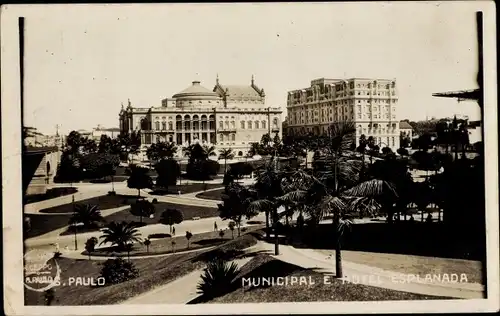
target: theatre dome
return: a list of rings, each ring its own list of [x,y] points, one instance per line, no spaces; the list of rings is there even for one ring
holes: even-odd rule
[[[221,100],[218,94],[200,85],[200,81],[193,81],[191,86],[178,93],[172,96],[177,100]]]

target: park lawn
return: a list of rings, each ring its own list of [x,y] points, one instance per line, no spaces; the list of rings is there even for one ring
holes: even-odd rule
[[[205,259],[221,253],[240,250],[251,246],[258,242],[256,238],[249,234],[245,234],[212,250],[203,250],[180,254],[176,254],[168,256],[139,259],[130,259],[139,271],[139,276],[132,280],[117,284],[100,287],[62,285],[55,288],[55,299],[52,305],[94,305],[117,304],[123,301],[144,293],[173,281],[195,270],[204,268],[206,263]],[[104,261],[98,260],[71,259],[62,257],[57,259],[62,271],[61,280],[66,280],[70,277],[98,277]],[[25,290],[25,305],[44,305],[43,293]]]
[[[217,208],[204,207],[171,203],[167,202],[159,202],[154,204],[156,211],[154,218],[146,217],[142,217],[142,222],[141,226],[156,224],[159,224],[161,213],[167,209],[176,209],[182,212],[185,220],[190,220],[194,217],[204,218],[213,217],[219,217],[219,212]],[[93,231],[97,231],[104,227],[109,223],[114,222],[123,222],[121,221],[141,223],[141,218],[132,214],[129,207],[125,209],[104,217],[104,222],[98,224],[96,227],[88,228],[79,227],[76,233],[84,233]],[[60,234],[61,236],[75,233],[70,229]],[[165,231],[168,231],[168,226],[165,226]]]
[[[47,190],[45,194],[28,195],[24,197],[24,204],[29,204],[47,200],[63,196],[72,194],[78,192],[78,188],[66,187],[55,187],[57,188],[52,188]]]
[[[220,188],[220,189],[208,191],[206,192],[202,192],[196,195],[196,197],[201,199],[216,200],[222,200],[221,195],[225,192],[225,188]]]
[[[134,244],[134,248],[130,253],[130,257],[139,256],[163,254],[173,253],[172,240],[175,240],[175,253],[190,250],[201,249],[219,245],[237,238],[237,232],[235,228],[233,237],[230,230],[225,230],[225,235],[221,238],[218,232],[209,232],[198,234],[194,234],[190,240],[188,249],[188,242],[185,236],[185,232],[181,232],[175,237],[171,238],[151,239],[151,243],[149,247],[149,252],[147,252],[147,247],[142,244]],[[126,257],[129,255],[125,252],[121,252],[115,251],[116,247],[108,247],[106,248],[100,248],[91,253],[91,256],[121,256]],[[245,232],[252,232],[263,228],[262,224],[246,227]],[[82,255],[88,255],[88,251],[84,251]],[[167,225],[165,230],[169,231]]]
[[[137,197],[136,195],[121,195],[103,195],[87,199],[81,200],[74,203],[77,204],[85,204],[98,205],[100,210],[104,210],[118,207],[126,205],[132,203],[136,201]],[[73,213],[73,208],[72,203],[68,203],[40,210],[41,213]]]
[[[329,283],[324,282],[325,274],[320,273],[302,268],[270,257],[262,254],[255,257],[241,268],[241,273],[233,282],[232,291],[224,295],[209,301],[206,303],[251,303],[294,302],[315,302],[338,301],[366,301],[399,300],[420,300],[451,299],[449,298],[425,295],[403,292],[365,285],[348,283],[334,278],[328,277]],[[254,287],[242,286],[241,277],[268,277],[270,276],[275,277],[281,276],[292,277],[305,277],[308,281],[310,277],[312,282],[305,284],[298,284],[283,286]]]
[[[419,275],[423,277],[427,274],[437,274],[441,275],[446,274],[459,274],[466,273],[468,283],[483,283],[482,265],[480,261],[420,256],[383,253],[363,252],[342,250],[342,256],[345,261],[372,266],[382,269],[402,273]],[[333,259],[335,251],[331,250],[316,250],[326,255],[333,254]]]
[[[24,234],[24,239],[26,239],[39,236],[54,230],[67,226],[71,215],[54,215],[32,214],[24,214],[24,217],[30,218],[31,229]]]
[[[177,194],[180,192],[182,194],[192,193],[207,190],[218,188],[223,188],[223,184],[218,184],[204,183],[206,184],[196,182],[194,183],[182,184],[168,187],[168,192],[164,189],[159,188],[155,190],[155,188],[149,195],[156,195]]]

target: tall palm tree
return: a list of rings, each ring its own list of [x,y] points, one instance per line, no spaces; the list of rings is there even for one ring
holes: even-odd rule
[[[228,149],[222,149],[220,150],[219,159],[224,159],[224,174],[226,173],[227,167],[227,160],[229,159],[233,159],[234,157],[234,153],[233,153],[231,148],[226,148]]]
[[[103,240],[99,244],[110,243],[112,246],[115,245],[121,250],[127,250],[127,245],[136,242],[141,242],[141,234],[138,230],[136,224],[129,222],[121,221],[123,222],[113,222],[109,223],[107,227],[102,230],[103,235],[99,238]]]
[[[81,223],[86,227],[94,227],[97,222],[103,221],[103,218],[99,209],[99,205],[83,204],[76,204],[75,207],[75,212],[71,217],[69,223],[70,225],[74,225],[80,223]]]
[[[352,217],[369,214],[374,209],[365,207],[365,202],[384,194],[396,194],[392,184],[383,180],[375,179],[361,180],[359,176],[361,167],[359,160],[354,160],[344,156],[344,152],[350,148],[355,130],[352,123],[340,122],[332,125],[327,139],[326,158],[326,170],[314,175],[301,171],[296,172],[292,177],[292,183],[295,188],[284,195],[281,199],[285,200],[305,203],[310,206],[314,205],[316,209],[323,214],[332,214],[335,237],[336,269],[336,276],[342,278],[342,267],[341,244],[344,231],[350,226]]]

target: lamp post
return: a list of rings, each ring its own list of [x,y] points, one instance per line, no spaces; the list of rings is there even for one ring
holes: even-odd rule
[[[77,245],[77,227],[76,222],[73,222],[74,234],[75,251],[76,250],[78,250]],[[74,193],[72,196],[72,201],[73,215],[75,219],[76,217],[76,213],[75,204]]]

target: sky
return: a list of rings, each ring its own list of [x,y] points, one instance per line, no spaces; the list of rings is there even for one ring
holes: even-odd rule
[[[118,114],[123,103],[130,99],[133,106],[142,107],[160,106],[163,98],[169,97],[191,85],[192,81],[199,80],[203,86],[212,89],[218,73],[221,84],[250,84],[252,74],[258,86],[265,89],[267,106],[282,106],[285,117],[287,91],[308,87],[311,80],[318,78],[373,78],[396,79],[399,94],[398,119],[420,120],[429,117],[448,117],[457,114],[469,115],[473,119],[480,119],[479,107],[473,102],[458,102],[454,99],[432,97],[432,93],[476,88],[477,56],[475,6],[473,2],[410,3],[366,3],[180,4],[116,5],[54,5],[41,7],[26,14],[25,41],[25,125],[35,127],[43,133],[54,135],[57,123],[62,134],[79,129],[90,130],[100,124],[106,127],[118,127]]]

